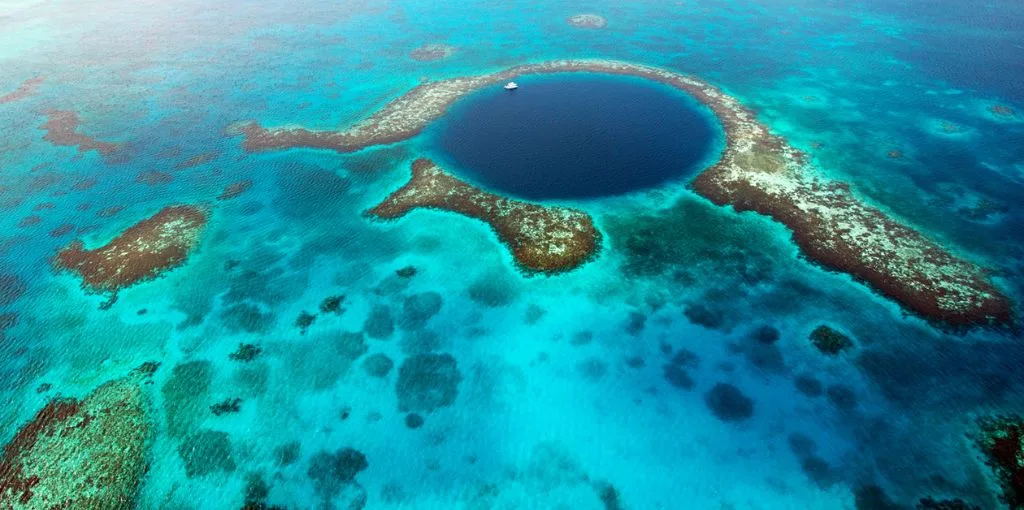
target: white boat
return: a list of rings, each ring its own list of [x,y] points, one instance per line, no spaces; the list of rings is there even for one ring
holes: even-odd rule
[[[518,88],[518,85],[513,81],[512,81],[503,86],[505,90],[514,90]]]

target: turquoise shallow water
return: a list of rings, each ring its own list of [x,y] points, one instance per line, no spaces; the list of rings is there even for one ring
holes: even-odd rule
[[[477,2],[443,5],[432,2],[51,2],[0,4],[0,96],[36,75],[45,79],[32,94],[0,106],[0,275],[0,314],[17,314],[0,339],[0,432],[6,443],[54,394],[77,397],[151,359],[162,363],[147,391],[154,431],[138,508],[242,508],[254,478],[266,483],[265,503],[292,508],[345,508],[365,496],[364,508],[858,508],[855,493],[875,484],[901,505],[926,496],[966,498],[983,508],[999,508],[992,476],[966,438],[977,416],[1024,411],[1021,338],[1000,330],[944,333],[845,275],[826,272],[801,257],[784,227],[764,217],[715,206],[687,190],[685,180],[611,197],[561,201],[589,212],[605,236],[599,257],[575,271],[552,277],[525,277],[485,225],[456,215],[420,210],[392,223],[368,222],[361,214],[407,180],[412,159],[443,156],[428,133],[399,144],[342,155],[313,149],[247,154],[228,127],[241,120],[331,128],[352,123],[419,83],[553,58],[604,57],[650,64],[706,78],[753,109],[763,123],[809,153],[825,175],[849,182],[859,196],[993,271],[997,283],[1018,303],[1024,295],[1024,74],[1024,9],[1018,2],[901,7],[887,2],[732,2]],[[51,270],[52,254],[76,237],[94,246],[172,202],[211,205],[211,224],[187,265],[124,291],[109,310],[72,275]],[[82,121],[78,132],[124,147],[115,158],[50,144],[39,127],[50,109],[75,110]],[[849,334],[855,347],[838,357],[823,356],[807,338],[822,323]],[[368,466],[348,482],[325,456],[348,447],[364,453]],[[422,63],[408,54],[425,43],[444,43],[457,48],[448,59]],[[609,20],[604,30],[573,29],[564,19],[580,12],[597,12]],[[226,185],[246,178],[254,184],[236,200],[214,201]],[[257,344],[262,352],[248,363],[231,359],[241,343]],[[318,310],[325,297],[345,295],[340,314]],[[239,412],[214,414],[210,406],[240,398]],[[148,170],[172,176],[150,185],[137,180]],[[303,311],[318,315],[304,333],[295,323]],[[49,232],[71,223],[76,231],[54,238]],[[108,218],[96,213],[113,205],[124,208]],[[994,115],[994,105],[1008,106],[1016,115]],[[203,438],[203,455],[186,453]]]

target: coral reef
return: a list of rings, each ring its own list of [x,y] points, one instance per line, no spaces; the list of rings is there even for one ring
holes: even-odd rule
[[[950,252],[920,233],[859,200],[845,183],[827,181],[803,154],[758,122],[754,113],[717,88],[698,79],[654,67],[606,60],[560,60],[514,67],[490,74],[423,83],[346,130],[316,131],[303,128],[266,129],[253,122],[236,125],[234,130],[245,136],[244,147],[252,151],[299,147],[322,148],[345,152],[405,140],[421,132],[427,124],[444,114],[452,103],[469,92],[506,81],[521,75],[570,72],[593,72],[636,76],[666,84],[692,95],[715,113],[726,132],[726,147],[720,160],[695,178],[692,189],[718,205],[730,204],[738,211],[753,210],[782,222],[792,231],[795,242],[809,258],[827,268],[848,273],[921,316],[952,327],[1012,323],[1011,301],[991,282],[987,270]],[[419,203],[417,192],[448,192],[453,178],[435,169],[441,189],[406,185],[376,209],[398,217],[409,209],[394,202],[398,198]],[[445,195],[427,197],[434,207],[449,205]],[[434,165],[421,159],[420,170],[434,169]]]
[[[844,411],[849,411],[855,409],[858,403],[856,395],[852,390],[845,386],[838,384],[834,384],[826,388],[825,394],[828,400],[837,408]]]
[[[211,151],[196,155],[176,165],[175,170],[181,170],[191,168],[202,165],[214,160],[220,156],[220,153],[216,151]]]
[[[186,475],[190,478],[202,476],[220,472],[232,472],[237,468],[232,452],[232,446],[227,432],[204,429],[186,437],[179,446],[178,452],[184,464]]]
[[[347,447],[332,453],[325,451],[321,451],[314,455],[310,460],[307,473],[319,493],[327,495],[337,494],[345,486],[355,482],[355,477],[369,466],[368,462],[364,454],[353,448]]]
[[[144,184],[148,186],[152,186],[168,184],[174,181],[174,176],[168,173],[154,170],[147,170],[137,174],[135,181],[140,184]]]
[[[238,349],[230,354],[229,355],[229,359],[241,362],[249,362],[255,359],[263,350],[258,345],[254,344],[240,343]]]
[[[173,437],[181,436],[192,429],[202,419],[205,408],[205,401],[213,376],[213,369],[210,361],[198,360],[176,365],[172,371],[172,376],[166,380],[161,390],[167,425],[167,434]]]
[[[297,317],[295,321],[295,326],[300,330],[300,334],[305,335],[309,328],[315,321],[316,315],[310,313],[304,310],[303,309]]]
[[[1013,510],[1024,508],[1024,441],[1024,420],[1017,416],[998,416],[979,419],[977,431],[974,436],[975,444],[985,457],[985,461],[999,482],[1002,492],[1000,499]]]
[[[83,135],[77,132],[80,122],[78,115],[74,111],[54,110],[46,111],[47,121],[40,128],[47,131],[43,139],[54,145],[76,147],[79,153],[94,150],[105,156],[113,154],[119,147],[113,143],[99,141],[89,136]]]
[[[28,79],[23,82],[14,90],[4,95],[0,96],[0,104],[4,104],[20,100],[25,98],[31,96],[44,81],[45,80],[41,77],[36,76]]]
[[[416,413],[409,413],[405,418],[404,422],[407,427],[411,429],[417,429],[423,426],[425,421],[423,417]]]
[[[408,279],[411,278],[417,274],[417,270],[416,267],[409,265],[411,266],[406,266],[395,271],[396,275],[402,278]]]
[[[822,384],[819,380],[808,374],[802,374],[794,377],[794,386],[798,391],[806,396],[814,398],[820,396],[825,392]]]
[[[318,309],[323,313],[332,313],[340,315],[345,310],[340,306],[344,303],[345,295],[335,295],[333,296],[329,296],[323,299],[320,304]]]
[[[251,180],[242,180],[230,184],[225,187],[221,194],[216,197],[217,200],[223,201],[235,198],[241,195],[251,188],[252,184],[253,184]]]
[[[55,238],[62,237],[70,233],[75,229],[75,224],[66,223],[58,226],[53,229],[49,232],[49,237]]]
[[[27,285],[23,279],[14,274],[8,273],[0,274],[0,306],[4,306],[12,304],[22,297],[27,289]]]
[[[150,372],[146,370],[136,370],[132,375],[103,384],[82,399],[58,398],[52,400],[21,428],[4,448],[0,466],[0,507],[7,509],[67,508],[132,508],[141,479],[146,471],[146,453],[150,430],[141,384]]]
[[[443,298],[438,292],[431,291],[408,295],[403,301],[403,305],[402,309],[403,313],[399,321],[400,327],[407,330],[416,330],[425,326],[427,322],[439,312],[443,304]]]
[[[582,28],[598,29],[603,28],[607,25],[607,21],[601,16],[594,14],[578,14],[567,18],[566,22],[573,27]]]
[[[745,420],[753,416],[754,412],[754,401],[745,395],[735,385],[719,382],[711,389],[705,393],[704,398],[705,404],[718,419],[725,422],[737,422]]]
[[[224,414],[240,413],[242,400],[241,398],[228,398],[220,402],[209,407],[211,411],[215,416],[220,416]]]
[[[395,328],[394,321],[390,309],[386,305],[378,304],[371,309],[363,325],[363,330],[368,337],[376,339],[385,339],[391,336]]]
[[[688,370],[698,368],[700,360],[695,353],[686,349],[681,349],[671,358],[670,362],[663,365],[663,376],[666,381],[673,386],[685,390],[689,390],[694,388],[695,382],[690,375]]]
[[[817,349],[823,353],[831,356],[835,356],[842,352],[853,348],[854,344],[852,340],[844,334],[826,325],[819,325],[810,333],[809,338],[812,343]]]
[[[429,160],[419,159],[412,164],[412,178],[407,184],[393,193],[381,203],[367,211],[368,215],[384,219],[396,219],[417,208],[438,209],[457,213],[478,219],[490,225],[502,242],[507,245],[519,266],[529,272],[551,273],[572,270],[593,257],[600,246],[600,234],[589,215],[581,211],[562,207],[544,206],[510,199],[481,190],[452,176]]]
[[[1005,105],[992,105],[989,109],[990,112],[998,116],[1003,117],[1012,117],[1016,115],[1015,109]]]
[[[979,506],[972,505],[961,499],[954,499],[936,500],[930,497],[927,497],[920,500],[917,506],[917,510],[981,510]]]
[[[427,413],[452,405],[458,394],[458,386],[462,379],[455,358],[450,354],[428,354],[416,354],[408,358],[401,364],[396,389],[399,410],[403,412],[415,411]]]
[[[377,353],[367,357],[363,362],[363,368],[366,373],[372,377],[378,378],[382,378],[387,376],[393,368],[394,364],[393,360],[385,354],[381,353]]]
[[[456,51],[455,47],[448,45],[436,43],[430,43],[419,47],[411,51],[409,55],[413,60],[424,62],[444,59],[449,57]]]
[[[132,225],[106,244],[94,249],[85,249],[82,241],[76,241],[58,252],[53,262],[57,268],[77,273],[83,280],[82,287],[97,293],[110,293],[113,300],[119,290],[159,276],[165,272],[184,264],[190,253],[194,250],[207,223],[208,213],[200,208],[184,205],[166,207],[150,217]]]

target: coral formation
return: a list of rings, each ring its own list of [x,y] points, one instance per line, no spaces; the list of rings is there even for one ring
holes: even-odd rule
[[[400,367],[396,390],[399,410],[404,412],[415,411],[427,413],[452,405],[458,394],[458,386],[462,379],[455,358],[450,354],[436,354],[428,353],[415,355],[406,359]]]
[[[409,413],[405,418],[405,423],[408,428],[413,429],[417,429],[423,426],[425,420],[422,416],[416,413]]]
[[[685,390],[689,390],[694,388],[695,382],[687,370],[699,367],[699,359],[695,353],[686,349],[679,349],[669,362],[663,365],[663,376],[666,381],[673,386]]]
[[[385,354],[381,353],[377,353],[367,357],[363,362],[364,371],[369,375],[376,378],[382,378],[387,376],[393,368],[394,364],[393,360]]]
[[[819,380],[808,374],[802,374],[794,377],[794,385],[797,390],[804,395],[812,398],[821,396],[824,391],[823,385]]]
[[[422,328],[433,317],[439,312],[443,304],[443,299],[441,295],[434,291],[428,291],[407,296],[403,301],[402,314],[399,323],[400,327],[407,330],[414,330]]]
[[[332,313],[340,315],[345,310],[340,306],[344,303],[345,295],[335,295],[333,296],[329,296],[323,299],[320,304],[318,309],[323,313]]]
[[[1016,416],[998,416],[979,419],[977,432],[974,436],[975,444],[985,457],[985,461],[999,482],[1002,492],[1000,499],[1013,510],[1024,508],[1024,441],[1024,420]]]
[[[209,407],[211,411],[215,416],[220,416],[224,414],[238,413],[241,409],[242,398],[228,398],[220,402]]]
[[[150,430],[141,384],[149,374],[149,370],[138,370],[131,375],[101,385],[81,400],[70,398],[54,398],[22,427],[4,448],[0,464],[0,507],[7,509],[63,508],[132,508],[141,479],[146,470],[146,453]]]
[[[456,48],[450,45],[435,43],[430,43],[419,47],[411,51],[409,55],[413,60],[424,62],[444,59],[449,57],[455,52]]]
[[[255,359],[263,350],[256,344],[240,343],[238,349],[230,354],[229,355],[229,359],[241,362],[249,362]]]
[[[210,361],[198,360],[176,365],[172,371],[172,375],[164,384],[161,391],[167,424],[166,432],[174,438],[180,436],[191,430],[202,419],[205,407],[205,399],[213,378],[213,369]]]
[[[412,164],[412,177],[409,182],[366,213],[384,219],[396,219],[417,208],[438,209],[457,213],[480,220],[490,225],[502,242],[507,245],[519,266],[529,272],[551,273],[572,270],[593,257],[600,246],[600,234],[589,215],[579,210],[552,206],[545,206],[507,198],[481,190],[449,174],[429,160],[420,158]]]
[[[718,419],[725,422],[738,422],[750,418],[754,413],[754,401],[745,395],[734,385],[720,382],[704,394],[704,400],[707,406]]]
[[[854,344],[852,340],[846,335],[826,325],[819,325],[809,335],[810,340],[815,347],[823,353],[831,356],[835,356],[842,352],[853,348]]]
[[[144,184],[148,186],[153,186],[171,183],[174,179],[173,175],[168,173],[154,170],[147,170],[137,174],[135,181],[140,184]]]
[[[4,306],[12,304],[22,297],[27,289],[27,285],[23,279],[16,275],[11,273],[0,274],[0,306]]]
[[[75,241],[57,253],[53,263],[57,268],[77,273],[83,280],[82,287],[98,293],[108,293],[115,299],[118,291],[137,283],[158,277],[165,272],[184,264],[188,256],[197,246],[208,219],[208,213],[201,208],[185,205],[164,207],[152,216],[132,225],[106,244],[94,249],[85,249],[82,241]]]
[[[214,160],[220,156],[220,153],[216,151],[211,151],[196,155],[176,165],[175,170],[181,170],[202,165]]]
[[[391,336],[395,328],[394,321],[389,307],[382,304],[377,304],[371,309],[363,325],[363,330],[368,337],[376,339],[385,339]]]
[[[839,384],[835,384],[828,387],[825,392],[827,399],[835,406],[839,409],[845,411],[853,410],[857,405],[857,398],[855,393],[847,387]]]
[[[395,272],[398,277],[407,279],[411,278],[416,275],[417,271],[416,267],[410,265],[396,270]]]
[[[828,268],[849,273],[921,316],[953,327],[1012,322],[1011,301],[992,283],[985,269],[950,252],[920,233],[858,199],[845,183],[827,181],[805,156],[758,121],[754,113],[717,88],[698,79],[650,66],[605,60],[560,60],[514,67],[490,74],[423,83],[346,130],[314,131],[303,128],[266,129],[253,122],[239,125],[235,129],[245,136],[244,147],[251,151],[301,147],[322,148],[345,152],[407,139],[421,132],[432,121],[444,114],[450,105],[465,94],[521,75],[570,72],[590,72],[637,76],[665,84],[690,94],[714,112],[726,132],[726,148],[719,161],[696,177],[691,187],[717,205],[731,204],[737,211],[753,210],[782,222],[792,231],[795,242],[810,259]],[[394,197],[413,201],[418,187],[406,186],[377,208],[388,205],[393,218],[409,208],[395,208]],[[443,195],[429,197],[435,207],[447,203]],[[450,179],[441,179],[439,193],[451,185]],[[420,169],[437,168],[428,162],[419,162]]]
[[[219,201],[229,200],[237,197],[246,192],[253,184],[251,180],[242,180],[230,184],[225,187],[221,194],[216,197]]]
[[[578,14],[567,18],[566,22],[573,27],[582,28],[598,29],[603,28],[607,25],[607,21],[601,16],[594,14]]]
[[[310,313],[304,310],[303,309],[297,317],[295,321],[295,326],[300,330],[300,334],[305,334],[308,330],[311,325],[315,322],[316,315]]]
[[[32,95],[45,80],[41,77],[37,76],[28,79],[21,83],[15,90],[1,96],[0,97],[0,104],[9,103],[23,99]]]
[[[994,105],[989,108],[990,112],[998,116],[1003,117],[1011,117],[1015,116],[1016,112],[1011,107],[1004,105]]]
[[[67,146],[76,147],[78,152],[97,151],[102,155],[107,156],[115,152],[119,147],[113,143],[99,141],[89,136],[83,135],[77,132],[80,122],[78,115],[74,111],[54,110],[46,111],[47,121],[40,128],[46,130],[45,140],[57,146]]]
[[[232,472],[237,468],[232,452],[232,446],[228,434],[221,431],[203,429],[185,438],[179,446],[178,453],[184,464],[186,475],[190,478],[202,476],[220,472]]]
[[[320,494],[336,494],[342,487],[355,481],[355,477],[369,466],[367,459],[363,453],[351,447],[345,447],[334,453],[321,451],[314,455],[310,460],[307,473]]]

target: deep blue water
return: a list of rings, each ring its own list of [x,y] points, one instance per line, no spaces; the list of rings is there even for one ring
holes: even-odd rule
[[[455,105],[437,132],[436,143],[465,176],[480,184],[527,199],[559,199],[610,196],[653,187],[673,179],[696,174],[716,149],[717,127],[711,114],[692,99],[668,87],[631,78],[598,75],[530,77],[518,81],[520,88],[512,92],[496,87],[476,93]]]

